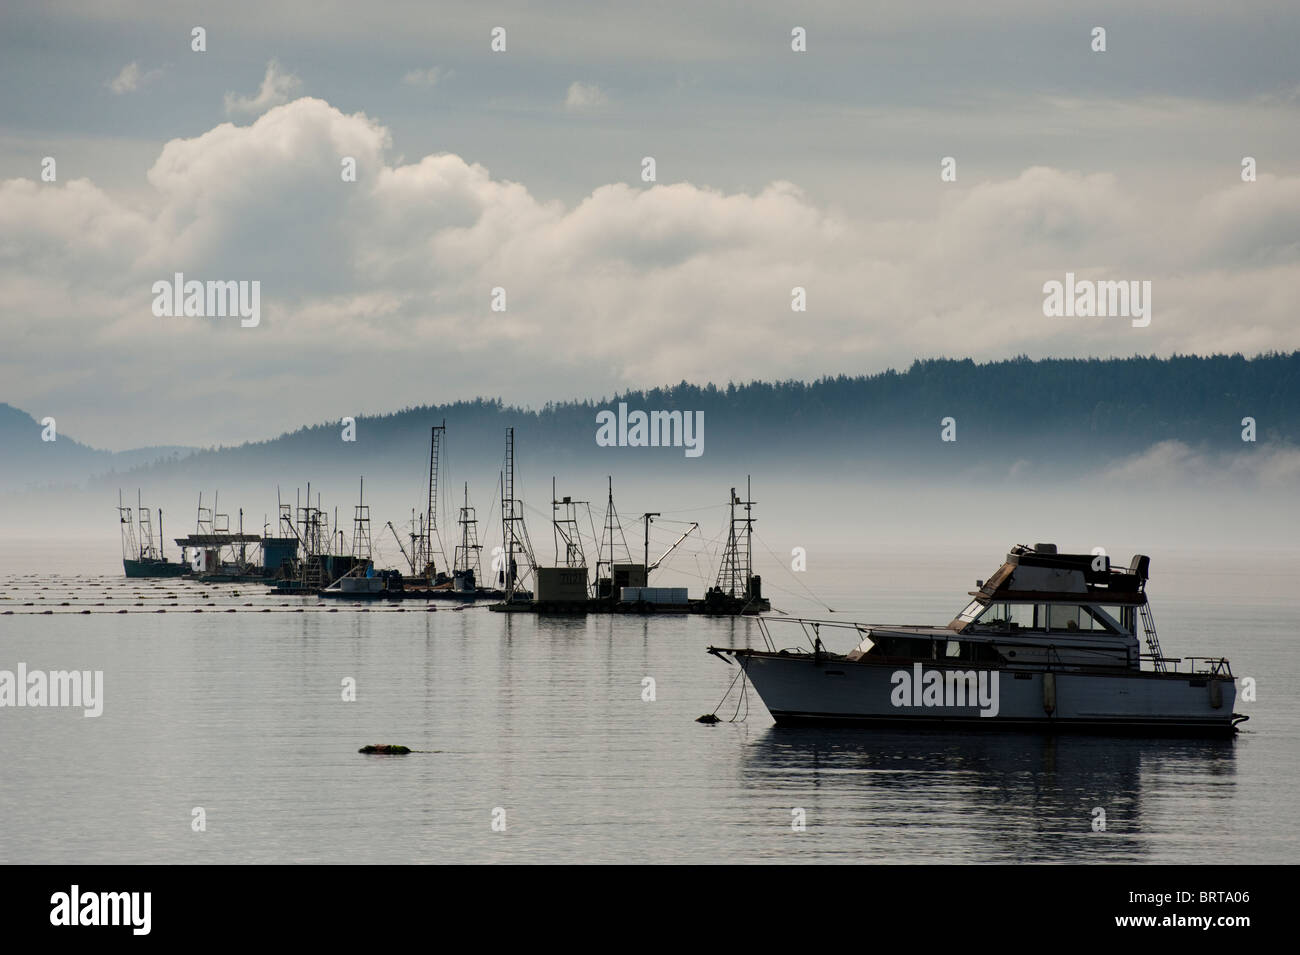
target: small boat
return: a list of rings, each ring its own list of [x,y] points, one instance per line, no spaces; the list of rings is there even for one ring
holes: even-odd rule
[[[158,510],[159,533],[155,544],[149,510],[144,508],[138,492],[137,508],[135,512],[128,506],[123,506],[119,490],[119,517],[124,573],[126,578],[170,578],[184,576],[190,569],[187,563],[168,561],[162,551],[162,511]]]
[[[1231,736],[1247,717],[1233,712],[1237,691],[1229,662],[1223,658],[1168,658],[1160,649],[1146,593],[1150,564],[1149,557],[1137,554],[1127,568],[1112,568],[1106,555],[1057,553],[1055,545],[1015,546],[990,580],[979,582],[968,605],[947,626],[884,626],[795,618],[759,617],[766,649],[709,647],[709,653],[739,665],[779,726],[845,724],[880,727],[928,727],[954,729],[1020,729],[1041,732],[1091,732],[1154,735]],[[778,620],[800,626],[810,647],[779,650],[771,631]],[[829,651],[821,638],[850,630],[858,645],[844,654]],[[1143,654],[1139,636],[1144,636],[1148,652]]]

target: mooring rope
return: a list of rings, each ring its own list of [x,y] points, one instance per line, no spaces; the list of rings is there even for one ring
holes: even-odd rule
[[[713,723],[721,722],[717,716],[717,712],[725,702],[734,687],[737,680],[744,678],[744,668],[737,663],[739,669],[713,711],[697,719],[696,722]],[[744,684],[742,684],[742,690],[737,701],[736,710],[732,717],[727,722],[733,723],[747,721],[748,713],[748,697],[744,690]],[[737,716],[739,715],[742,701],[745,707],[745,716],[738,720]]]

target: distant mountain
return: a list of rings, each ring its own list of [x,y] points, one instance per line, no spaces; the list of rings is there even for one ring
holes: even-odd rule
[[[907,370],[817,380],[698,386],[686,383],[592,400],[549,403],[540,409],[521,409],[483,398],[356,419],[356,441],[343,441],[340,423],[317,424],[267,441],[214,450],[156,448],[111,455],[60,436],[56,448],[32,441],[40,426],[16,409],[0,405],[0,434],[6,450],[5,468],[28,486],[44,483],[48,474],[125,486],[162,482],[211,487],[234,476],[270,481],[319,475],[398,474],[414,482],[427,466],[429,426],[447,421],[449,451],[463,471],[497,473],[506,426],[515,426],[518,454],[534,473],[619,469],[653,473],[740,474],[765,467],[901,474],[934,467],[947,473],[1003,471],[1016,464],[1049,472],[1086,473],[1170,439],[1211,451],[1242,450],[1242,418],[1255,419],[1258,445],[1300,445],[1300,352],[1254,356],[1031,360],[1025,357],[983,364],[953,359],[916,360]],[[688,456],[683,447],[603,447],[597,443],[597,414],[607,409],[617,414],[621,402],[631,411],[703,412],[703,454]],[[954,418],[956,441],[941,441],[944,418]]]
[[[178,446],[159,446],[112,452],[93,448],[59,432],[53,441],[42,440],[43,425],[30,415],[6,403],[0,403],[0,488],[5,490],[78,487],[98,477],[128,471],[160,461],[174,461],[193,452],[194,448]]]

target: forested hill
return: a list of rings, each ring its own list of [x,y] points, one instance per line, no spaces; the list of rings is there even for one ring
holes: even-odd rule
[[[989,363],[947,359],[917,360],[907,370],[817,380],[698,386],[684,382],[672,386],[522,410],[485,397],[356,419],[356,442],[342,442],[338,421],[315,425],[266,441],[163,458],[132,475],[150,481],[242,474],[374,473],[388,467],[417,475],[427,457],[429,426],[446,420],[449,455],[462,467],[496,472],[507,426],[515,426],[519,459],[544,467],[728,470],[791,461],[808,468],[864,465],[876,470],[902,470],[932,463],[958,469],[1025,463],[1088,470],[1169,440],[1221,452],[1300,443],[1300,352],[1254,356],[1031,360],[1024,357]],[[687,458],[681,448],[600,447],[596,441],[597,413],[624,402],[630,410],[704,412],[704,454]],[[1242,441],[1242,418],[1254,418],[1258,441],[1251,446]],[[945,418],[954,419],[956,441],[940,440]],[[120,466],[104,480],[122,480]],[[10,449],[17,436],[3,435]]]
[[[306,428],[270,441],[196,455],[195,465],[214,454],[239,467],[273,461],[327,467],[355,454],[413,464],[427,443],[429,425],[447,421],[450,453],[489,464],[500,460],[505,427],[515,426],[519,455],[548,465],[594,465],[614,460],[625,466],[669,464],[713,470],[800,456],[810,465],[863,461],[885,468],[932,460],[961,465],[1025,460],[1088,468],[1167,440],[1218,451],[1243,449],[1242,418],[1254,418],[1258,444],[1300,444],[1300,352],[1257,356],[1032,360],[1023,357],[994,363],[941,359],[916,361],[906,370],[817,380],[698,386],[687,383],[589,400],[554,403],[526,411],[489,398],[411,409],[357,421],[357,442],[344,447],[337,422]],[[603,409],[616,410],[620,401],[630,410],[704,412],[704,454],[691,459],[675,448],[609,448],[596,445],[596,414]],[[941,442],[942,420],[954,418],[956,442]],[[185,460],[162,467],[185,468]]]

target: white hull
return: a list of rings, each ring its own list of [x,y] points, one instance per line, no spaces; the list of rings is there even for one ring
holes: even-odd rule
[[[1234,730],[1235,683],[1230,677],[1133,671],[1052,671],[925,664],[925,671],[983,674],[983,683],[996,692],[996,705],[897,705],[900,670],[914,676],[909,664],[863,663],[823,656],[726,650],[741,666],[778,725],[821,724],[909,725],[993,729],[1017,728],[1049,732],[1083,731],[1151,734],[1230,735]],[[922,699],[904,694],[902,699],[920,703]]]

